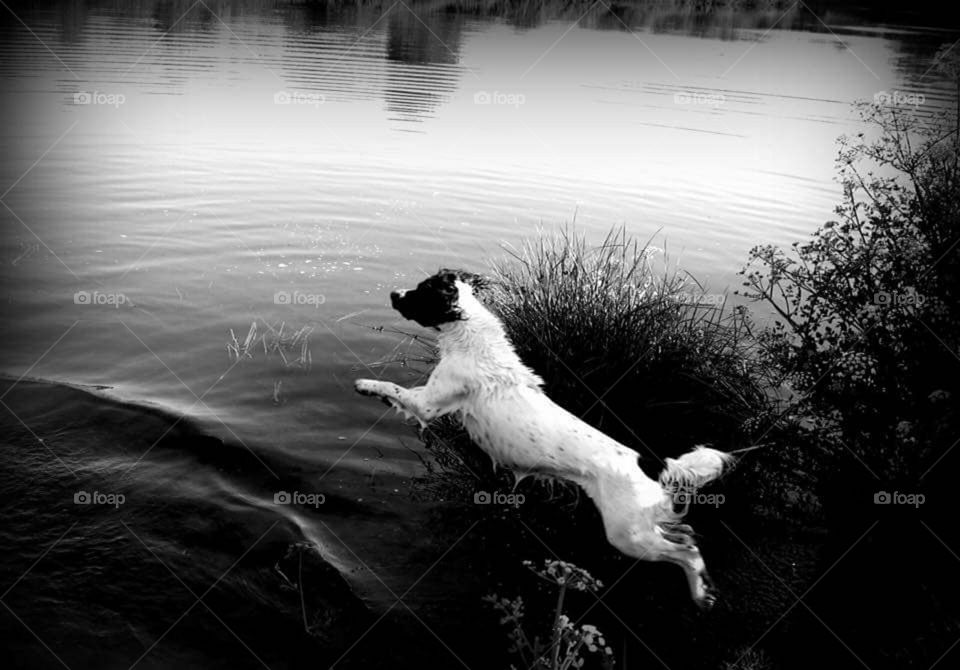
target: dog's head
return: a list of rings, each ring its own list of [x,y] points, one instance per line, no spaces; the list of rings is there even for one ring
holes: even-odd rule
[[[443,324],[452,323],[466,318],[460,301],[466,293],[472,296],[473,290],[481,288],[486,284],[486,280],[479,275],[459,270],[441,269],[438,273],[422,281],[415,289],[394,291],[390,294],[392,306],[406,319],[414,320],[422,326],[440,329]]]

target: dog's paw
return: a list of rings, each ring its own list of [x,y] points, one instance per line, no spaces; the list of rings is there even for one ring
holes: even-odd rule
[[[701,611],[708,611],[716,605],[718,599],[716,587],[713,581],[705,571],[700,574],[701,582],[700,595],[695,600],[697,605]]]
[[[378,388],[380,384],[378,381],[369,379],[359,379],[355,381],[355,391],[362,395],[371,396],[376,396],[380,395]]]
[[[717,596],[712,592],[708,592],[698,599],[697,599],[696,603],[700,610],[706,612],[711,610],[717,604]]]

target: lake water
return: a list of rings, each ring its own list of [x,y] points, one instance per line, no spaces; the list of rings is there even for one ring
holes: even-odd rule
[[[831,215],[840,193],[833,172],[837,136],[862,128],[851,103],[884,94],[931,111],[954,102],[932,60],[937,47],[958,37],[927,15],[835,3],[760,3],[752,8],[697,10],[672,2],[603,3],[385,2],[327,3],[171,1],[29,3],[0,10],[0,80],[2,84],[0,248],[6,387],[20,376],[102,387],[113,398],[161,408],[239,446],[250,467],[240,479],[142,449],[96,453],[99,437],[84,434],[89,450],[66,463],[171,484],[165,495],[188,495],[176,486],[203,488],[205,475],[218,480],[212,515],[245,510],[269,525],[268,498],[294,470],[338,475],[352,506],[335,529],[378,566],[405,544],[374,537],[382,509],[406,504],[391,483],[420,472],[412,435],[391,413],[352,392],[352,379],[384,372],[377,363],[411,344],[374,327],[402,327],[386,300],[389,289],[415,283],[442,265],[480,269],[523,239],[571,222],[597,241],[615,224],[667,251],[668,257],[719,293],[732,287],[752,245],[800,240]],[[24,400],[5,420],[27,439],[54,435],[65,420],[50,407]],[[249,356],[234,356],[232,331],[241,347],[252,322],[285,345],[266,353],[259,338]],[[60,534],[53,520],[36,547],[18,556],[27,563]],[[358,569],[359,557],[345,549],[329,559],[345,573]],[[416,373],[392,366],[386,374],[408,384]],[[50,457],[36,468],[63,469]],[[374,602],[384,592],[368,578]]]

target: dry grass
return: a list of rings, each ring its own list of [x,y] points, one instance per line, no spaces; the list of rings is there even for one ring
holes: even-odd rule
[[[232,363],[244,359],[252,359],[261,348],[265,357],[276,355],[280,357],[285,368],[292,368],[309,371],[312,365],[312,356],[309,346],[309,339],[313,330],[313,326],[303,326],[297,329],[288,328],[285,322],[275,325],[264,322],[260,325],[254,320],[242,342],[231,328],[230,337],[226,344],[226,349]]]

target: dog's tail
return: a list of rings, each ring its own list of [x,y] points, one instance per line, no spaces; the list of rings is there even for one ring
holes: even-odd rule
[[[735,460],[733,455],[700,445],[676,459],[667,458],[665,462],[666,466],[659,476],[659,482],[666,490],[694,490],[720,476],[727,464]]]

